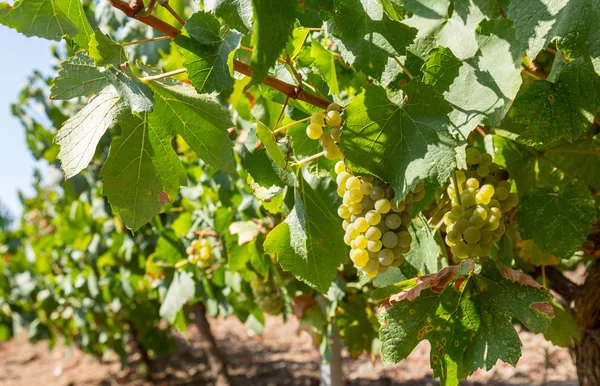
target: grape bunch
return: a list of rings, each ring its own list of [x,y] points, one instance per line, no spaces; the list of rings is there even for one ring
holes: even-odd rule
[[[278,290],[268,282],[265,282],[256,277],[250,282],[256,304],[262,311],[272,315],[276,315],[280,313],[283,307],[283,300],[280,295]]]
[[[193,240],[190,246],[186,250],[188,257],[188,261],[193,264],[197,264],[201,268],[208,268],[213,264],[214,260],[214,256],[212,252],[212,247],[209,240],[203,238]]]
[[[307,126],[306,133],[310,139],[318,140],[323,150],[325,157],[330,160],[341,159],[343,155],[337,143],[340,141],[341,131],[342,120],[341,113],[342,107],[335,103],[331,103],[328,107],[326,113],[320,112],[313,114],[310,120],[311,123]],[[328,127],[332,127],[329,132],[324,131]]]
[[[491,154],[481,153],[475,148],[468,148],[466,152],[467,170],[456,170],[454,176],[455,182],[451,179],[447,192],[451,200],[451,209],[444,214],[443,221],[446,226],[446,235],[445,240],[455,257],[460,258],[487,256],[491,255],[492,244],[498,241],[506,231],[505,218],[504,214],[516,206],[519,201],[517,193],[510,193],[511,185],[508,172],[494,163]],[[458,187],[458,196],[456,190]]]
[[[408,193],[403,201],[397,203],[393,203],[394,193],[392,187],[383,183],[371,176],[356,177],[349,172],[341,160],[335,166],[335,171],[337,175],[338,195],[343,198],[343,204],[338,207],[338,215],[343,219],[342,226],[345,231],[344,242],[351,247],[350,257],[354,264],[361,269],[368,278],[373,278],[380,272],[385,272],[392,266],[396,267],[402,264],[404,260],[403,255],[410,251],[412,237],[408,230],[412,217],[413,202],[420,201],[425,194],[423,182],[418,183],[412,192]]]

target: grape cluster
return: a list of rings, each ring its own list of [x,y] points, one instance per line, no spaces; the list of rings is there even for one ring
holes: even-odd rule
[[[341,131],[342,120],[341,113],[342,107],[335,103],[331,103],[328,107],[326,113],[320,112],[313,114],[310,120],[311,123],[307,126],[306,132],[307,136],[311,139],[319,140],[320,144],[323,149],[325,157],[330,160],[341,159],[343,155],[337,143],[340,141]],[[332,127],[329,132],[324,131],[328,127]]]
[[[200,268],[208,268],[213,264],[214,260],[214,256],[212,252],[212,247],[208,239],[194,239],[191,244],[186,250],[188,257],[188,261],[193,264],[197,264]]]
[[[466,149],[467,171],[455,170],[455,182],[451,181],[447,189],[447,193],[451,199],[451,210],[444,214],[443,221],[446,226],[446,244],[451,247],[452,254],[458,258],[490,256],[492,244],[498,241],[506,231],[505,218],[504,214],[516,206],[519,200],[517,193],[510,193],[511,185],[508,172],[494,163],[491,154],[481,153],[475,148]],[[457,197],[456,186],[459,190]]]
[[[393,203],[394,192],[391,186],[385,184],[371,176],[356,177],[349,172],[341,160],[335,166],[335,171],[337,175],[338,195],[343,198],[343,204],[338,207],[338,215],[343,219],[342,226],[345,231],[344,242],[351,247],[350,257],[354,264],[361,269],[368,278],[373,278],[380,272],[386,272],[391,265],[396,267],[402,264],[404,260],[403,255],[410,251],[412,237],[408,230],[412,217],[413,202],[420,201],[424,195],[424,186],[423,182],[418,183],[412,192],[408,193],[403,201],[397,203]]]
[[[272,315],[276,315],[280,313],[283,307],[283,300],[280,295],[278,290],[268,282],[265,282],[256,277],[250,282],[256,304],[262,311]]]

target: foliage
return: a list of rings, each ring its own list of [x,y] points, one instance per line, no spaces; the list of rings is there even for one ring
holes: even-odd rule
[[[522,348],[512,323],[518,323],[565,347],[579,336],[568,311],[559,307],[546,287],[528,275],[549,264],[563,270],[593,260],[585,244],[598,227],[600,136],[597,114],[600,103],[600,52],[595,24],[600,11],[597,1],[349,0],[221,0],[197,3],[172,0],[169,6],[187,21],[183,27],[164,7],[134,21],[135,10],[118,0],[110,2],[129,16],[106,3],[20,0],[13,6],[0,2],[0,22],[25,35],[66,42],[54,51],[56,76],[49,79],[38,73],[29,78],[11,111],[23,124],[32,154],[67,180],[43,184],[37,175],[34,197],[22,198],[24,213],[19,222],[0,237],[0,339],[9,339],[23,326],[32,340],[60,338],[98,356],[112,349],[125,361],[130,340],[154,357],[172,349],[171,327],[183,331],[192,320],[187,307],[203,301],[210,316],[235,316],[260,334],[265,322],[263,310],[286,317],[293,312],[314,335],[325,361],[331,353],[328,339],[336,327],[353,358],[366,351],[390,363],[404,359],[423,338],[431,341],[431,366],[444,385],[455,385],[480,367],[488,371],[499,359],[515,366]],[[337,210],[346,191],[335,185],[341,168],[390,189],[389,201],[373,207],[385,215],[393,205],[413,205],[398,229],[407,242],[399,266],[383,267],[373,280],[352,264]],[[443,243],[450,230],[443,227],[444,215],[457,206],[451,192],[472,189],[484,214],[497,213],[488,196],[462,179],[466,172],[484,182],[490,172],[521,204],[502,208],[502,229],[491,248],[471,249],[467,260]],[[570,332],[561,335],[552,319],[555,311]],[[472,161],[472,146],[485,154],[487,164]],[[342,165],[331,160],[342,154],[327,151],[332,143],[343,152]],[[371,250],[360,255],[363,264],[379,257]],[[344,217],[353,223],[364,214],[359,210]],[[410,203],[417,185],[421,200]]]

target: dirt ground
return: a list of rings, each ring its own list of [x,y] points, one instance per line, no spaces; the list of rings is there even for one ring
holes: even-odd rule
[[[264,336],[258,338],[235,318],[210,320],[218,344],[230,366],[230,370],[235,385],[269,386],[274,385],[319,385],[319,352],[312,344],[311,337],[305,333],[297,333],[298,322],[292,320],[285,324],[279,318],[268,318]],[[69,357],[63,346],[49,351],[46,343],[29,344],[24,336],[10,342],[0,345],[0,386],[83,386],[94,385],[109,386],[120,385],[133,386],[150,385],[139,372],[140,365],[121,371],[119,359],[114,354],[102,363],[74,349]],[[574,366],[567,350],[555,347],[545,341],[542,336],[522,331],[523,355],[516,368],[506,364],[499,364],[489,372],[479,371],[462,384],[471,386],[480,385],[535,385],[574,386],[578,385]],[[429,348],[427,342],[422,342],[407,359],[396,365],[383,366],[377,362],[374,366],[366,356],[355,362],[345,357],[344,368],[348,386],[393,386],[440,385],[438,381],[432,380],[429,365]],[[156,385],[213,385],[213,375],[199,345],[198,334],[194,326],[188,330],[189,342],[179,338],[176,352],[167,358],[159,358],[152,372]],[[133,354],[132,359],[139,364],[139,355]]]

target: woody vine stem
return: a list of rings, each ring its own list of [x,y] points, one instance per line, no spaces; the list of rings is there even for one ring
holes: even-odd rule
[[[143,3],[136,1],[130,3],[120,0],[107,0],[112,6],[120,10],[128,16],[137,20],[153,28],[162,32],[173,39],[180,35],[182,31],[151,14],[147,15],[140,14],[139,11],[144,8]],[[290,98],[306,102],[307,103],[325,109],[332,102],[327,99],[304,90],[300,87],[284,82],[274,77],[267,75],[262,81],[262,83],[281,92]],[[233,64],[233,70],[247,76],[252,77],[252,72],[249,65],[234,59]]]

